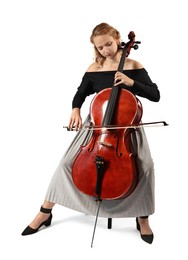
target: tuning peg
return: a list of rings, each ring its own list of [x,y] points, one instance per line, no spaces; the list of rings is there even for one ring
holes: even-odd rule
[[[135,50],[136,50],[140,47],[136,44],[131,47]]]
[[[131,47],[135,50],[137,50],[139,48],[138,44],[142,43],[139,41],[135,41],[133,46]]]

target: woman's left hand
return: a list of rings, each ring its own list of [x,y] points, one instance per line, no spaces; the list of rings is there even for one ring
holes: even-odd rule
[[[133,80],[124,74],[118,71],[115,73],[114,82],[114,86],[117,86],[121,84],[124,84],[129,87],[132,87],[134,83],[134,80]]]

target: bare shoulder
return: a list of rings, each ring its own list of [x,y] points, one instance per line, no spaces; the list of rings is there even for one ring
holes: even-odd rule
[[[135,60],[127,58],[125,64],[125,69],[139,69],[143,68],[143,65],[139,62]]]
[[[94,72],[99,70],[100,69],[98,64],[95,62],[93,63],[88,67],[87,72]]]

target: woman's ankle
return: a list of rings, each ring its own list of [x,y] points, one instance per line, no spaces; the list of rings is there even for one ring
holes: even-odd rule
[[[47,209],[52,210],[55,204],[55,203],[50,202],[48,201],[44,201],[44,202],[41,207],[44,209]]]
[[[140,217],[139,216],[138,220],[140,227],[140,231],[142,235],[147,234],[152,234],[152,231],[150,227],[148,217],[147,218],[145,217],[146,218]]]

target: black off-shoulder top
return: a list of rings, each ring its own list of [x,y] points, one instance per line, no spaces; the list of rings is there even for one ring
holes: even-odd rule
[[[75,108],[81,108],[81,107],[85,100],[87,96],[92,95],[90,94],[98,93],[102,90],[106,88],[109,88],[113,86],[114,78],[116,71],[98,71],[96,72],[86,72],[83,77],[80,85],[77,89],[77,91],[73,99],[72,103],[72,107]],[[135,95],[146,98],[151,101],[158,102],[160,99],[160,93],[156,84],[152,82],[147,72],[144,68],[140,68],[142,69],[124,70],[123,73],[129,77],[134,80],[134,85],[131,87],[124,85],[122,87],[128,90]]]

